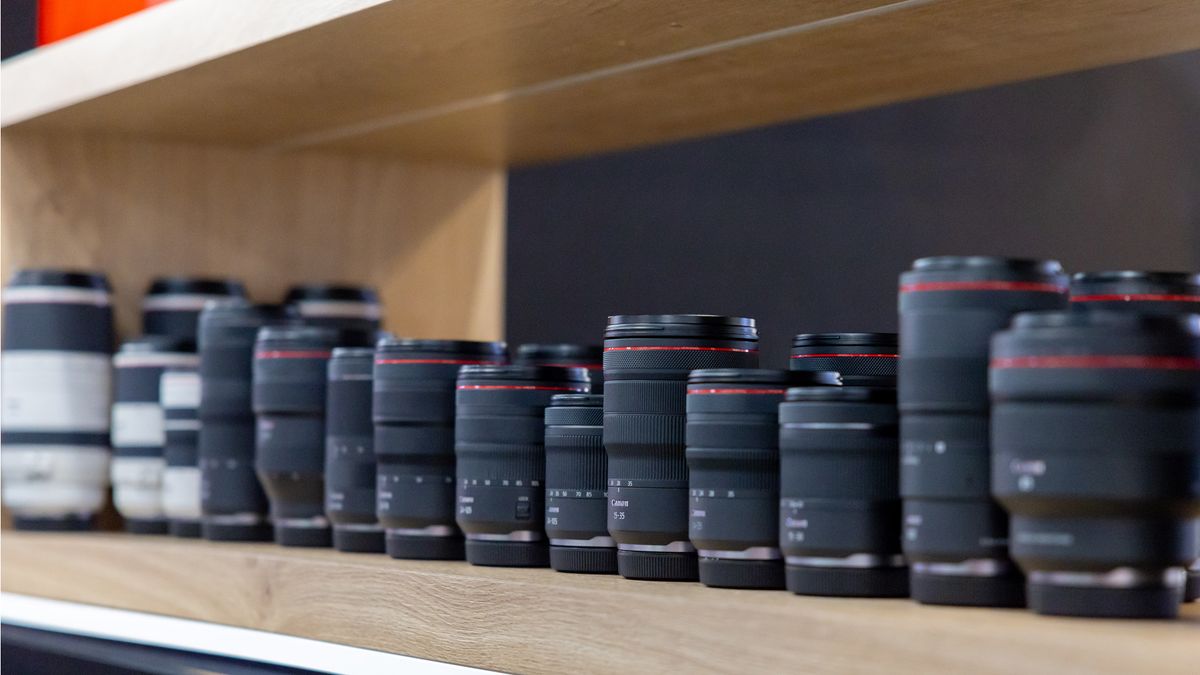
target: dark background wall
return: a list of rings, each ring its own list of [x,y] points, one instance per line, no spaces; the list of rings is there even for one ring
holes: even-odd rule
[[[895,330],[896,277],[915,257],[961,253],[1055,257],[1071,271],[1098,269],[1200,269],[1200,52],[1187,54],[732,135],[513,171],[508,198],[507,336],[511,343],[539,340],[599,343],[608,314],[686,312],[749,315],[760,320],[764,366],[782,367],[792,333],[840,330]]]

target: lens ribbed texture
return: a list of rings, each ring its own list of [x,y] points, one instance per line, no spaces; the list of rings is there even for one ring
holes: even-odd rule
[[[602,434],[597,426],[596,433],[582,434],[572,434],[547,432],[546,441],[547,462],[546,467],[546,484],[548,488],[576,489],[581,488],[603,489],[607,476],[607,461],[604,451]]]
[[[897,371],[898,359],[890,358],[848,357],[808,357],[790,359],[791,370],[831,371],[847,375],[889,376],[895,376]]]
[[[757,363],[757,351],[730,351],[676,350],[626,350],[605,350],[603,359],[606,384],[610,379],[609,371],[625,369],[643,369],[659,371],[679,371],[679,379],[685,379],[688,372],[698,369],[753,367],[747,366],[748,360]]]

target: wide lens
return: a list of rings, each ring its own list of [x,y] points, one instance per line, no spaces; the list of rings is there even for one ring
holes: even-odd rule
[[[533,343],[519,345],[514,363],[522,365],[539,365],[582,368],[587,369],[591,382],[591,393],[596,394],[603,394],[603,370],[602,359],[603,351],[600,346],[562,343],[538,344]]]
[[[545,480],[544,411],[553,396],[560,393],[588,393],[588,375],[585,369],[538,366],[463,365],[457,381],[455,435],[457,523],[466,536],[466,560],[475,565],[540,567],[549,565],[547,538],[544,529],[544,484]]]
[[[87,529],[106,498],[109,474],[109,443],[113,325],[109,284],[103,275],[59,270],[23,270],[16,273],[3,293],[3,343],[0,352],[2,425],[0,436],[4,504],[12,510],[17,529]]]
[[[617,573],[616,545],[607,532],[607,460],[603,445],[603,396],[590,394],[556,394],[545,411],[546,494],[545,528],[550,541],[550,566],[558,572]]]
[[[899,419],[894,378],[862,376],[845,387],[802,387],[790,389],[779,411],[781,478],[779,539],[786,560],[787,590],[806,595],[872,597],[907,597],[910,583],[901,548],[901,503],[899,489]]]
[[[253,406],[257,421],[255,469],[269,500],[276,543],[286,546],[329,546],[331,542],[330,526],[324,512],[325,411],[328,362],[339,335],[334,329],[309,326],[267,326],[259,331],[254,347]]]
[[[349,552],[384,552],[384,534],[376,515],[376,459],[374,451],[374,430],[372,418],[372,377],[375,351],[371,348],[338,348],[333,350],[328,366],[325,462],[325,512],[333,526],[333,544],[337,550]]]
[[[211,301],[202,312],[199,325],[199,346],[201,387],[199,447],[204,538],[212,540],[248,541],[271,540],[272,532],[266,517],[267,501],[255,472],[255,420],[252,404],[252,376],[255,337],[261,327],[286,321],[294,315],[289,308],[271,305],[252,305],[243,300]]]
[[[111,475],[115,508],[124,518],[127,532],[143,534],[166,534],[168,530],[167,518],[163,508],[163,478],[166,465],[164,418],[160,389],[162,375],[168,367],[196,367],[199,362],[190,339],[165,336],[147,336],[125,342],[113,358],[114,374],[114,402],[112,408],[112,439],[113,455]]]
[[[161,277],[152,281],[143,299],[142,310],[143,335],[164,335],[187,339],[194,343],[197,339],[199,314],[208,301],[232,298],[245,298],[245,289],[237,280],[182,277]]]
[[[888,376],[896,377],[899,352],[897,335],[893,333],[850,333],[835,333],[799,334],[794,336],[789,363],[792,371],[812,371],[839,372],[844,378]]]
[[[609,317],[604,348],[604,442],[608,459],[608,530],[618,545],[619,574],[628,578],[660,580],[698,580],[697,555],[688,535],[688,471],[685,444],[687,377],[692,370],[718,368],[755,368],[758,364],[758,337],[754,319],[706,315],[627,315]]]
[[[738,588],[784,588],[783,560],[778,546],[777,513],[779,498],[778,406],[791,379],[789,371],[749,369],[703,369],[692,371],[687,381],[685,434],[689,493],[689,538],[699,555],[699,580],[707,586]]]
[[[163,410],[164,450],[165,467],[162,480],[162,509],[169,522],[169,531],[173,536],[197,538],[201,536],[201,484],[198,448],[199,425],[198,410],[200,395],[200,378],[196,367],[174,367],[165,369],[160,381],[160,402]]]
[[[990,495],[989,404],[987,386],[988,346],[993,333],[1005,328],[1013,314],[1020,311],[1065,308],[1067,281],[1058,262],[981,257],[939,257],[920,259],[900,279],[900,325],[899,404],[901,415],[901,493],[904,499],[904,551],[911,567],[911,594],[916,601],[933,604],[996,606],[1020,606],[1024,603],[1022,578],[1007,554],[1007,516]]]
[[[1174,272],[1120,271],[1079,273],[1073,276],[1071,282],[1071,302],[1073,308],[1134,311],[1146,314],[1173,314],[1193,312],[1200,312],[1200,274]]]
[[[373,347],[380,327],[381,308],[377,293],[371,287],[318,284],[305,284],[292,287],[286,294],[284,302],[293,306],[307,325],[331,328],[338,331],[336,342],[340,346]]]
[[[373,409],[377,466],[377,517],[385,529],[387,553],[396,558],[435,559],[463,559],[463,537],[455,521],[455,461],[454,448],[455,388],[458,369],[465,365],[504,364],[508,357],[505,343],[440,340],[418,340],[388,337],[380,340],[375,351]]]
[[[992,353],[993,439],[992,490],[1011,514],[1012,555],[1028,575],[1029,604],[1038,613],[1086,616],[1137,617],[1173,617],[1183,596],[1184,567],[1197,558],[1197,518],[1200,508],[1200,364],[1200,315],[1169,317],[1098,311],[1019,314],[1011,329],[994,337]]]

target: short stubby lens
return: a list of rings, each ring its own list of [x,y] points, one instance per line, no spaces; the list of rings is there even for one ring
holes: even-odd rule
[[[1120,271],[1077,273],[1071,279],[1071,308],[1131,311],[1147,314],[1172,314],[1200,312],[1200,274],[1176,272]]]
[[[901,503],[899,489],[899,421],[894,378],[886,377],[861,377],[852,384],[840,387],[802,387],[790,389],[779,411],[781,476],[779,541],[786,560],[787,589],[799,594],[828,596],[907,597],[910,583],[901,548]]]
[[[1200,514],[1200,353],[1200,314],[1171,317],[1099,311],[1019,314],[1011,328],[993,339],[991,368],[993,461],[991,489],[1011,514],[1011,554],[1027,574],[1030,606],[1042,614],[1121,617],[1173,617],[1182,599],[1186,566],[1197,558],[1197,518]]]
[[[384,552],[384,535],[376,514],[376,465],[372,411],[374,350],[370,348],[334,348],[328,367],[325,462],[325,510],[333,528],[333,543],[336,550],[350,552]]]
[[[172,366],[165,370],[160,380],[160,402],[163,412],[163,429],[165,466],[162,479],[162,509],[169,522],[169,533],[178,537],[197,538],[201,536],[201,483],[198,452],[200,383],[197,367]]]
[[[983,257],[936,257],[917,260],[912,269],[901,276],[899,298],[900,320],[899,406],[901,415],[901,488],[904,516],[904,552],[911,568],[911,596],[921,603],[988,606],[1023,606],[1023,579],[1007,553],[1007,517],[990,495],[989,403],[987,384],[988,348],[992,334],[1006,327],[1012,315],[1020,311],[1067,307],[1067,279],[1057,262]]]
[[[385,530],[387,553],[394,558],[463,560],[464,550],[462,534],[455,521],[455,467],[454,440],[456,377],[461,366],[486,364],[499,365],[507,362],[506,343],[441,340],[420,340],[388,337],[380,340],[375,349],[373,396],[377,482],[376,515]]]
[[[555,393],[588,393],[588,375],[585,369],[541,366],[505,366],[469,365],[461,367],[457,381],[455,434],[457,523],[466,536],[466,560],[474,565],[540,567],[549,565],[548,543],[544,528],[545,436],[544,411]]]
[[[749,369],[702,369],[692,371],[687,381],[685,438],[689,494],[689,538],[699,555],[699,580],[707,586],[738,588],[783,588],[783,561],[777,542],[777,513],[779,493],[778,408],[792,375],[788,371]]]
[[[603,382],[602,347],[593,345],[584,345],[565,343],[554,343],[544,344],[533,343],[519,345],[514,363],[521,365],[539,365],[583,368],[589,371],[591,394],[603,394]]]
[[[170,336],[189,340],[194,343],[197,339],[199,315],[208,301],[246,297],[243,285],[236,280],[183,277],[161,277],[152,281],[142,301],[143,334]]]
[[[113,323],[110,288],[104,275],[52,269],[20,269],[3,291],[3,343],[0,349],[0,410],[0,437],[4,503],[12,514],[16,529],[77,530],[90,528],[94,516],[106,502],[109,480],[109,441],[112,374]]]
[[[252,404],[252,376],[256,335],[261,327],[291,320],[295,315],[289,307],[270,305],[252,305],[243,300],[210,301],[200,315],[199,344],[201,390],[198,416],[200,420],[199,451],[201,474],[202,527],[204,538],[212,540],[241,541],[271,540],[272,533],[267,516],[267,501],[255,471],[255,419]]]
[[[191,339],[162,336],[146,336],[125,342],[113,358],[114,374],[114,401],[112,409],[112,439],[113,455],[111,475],[115,508],[124,518],[126,531],[142,534],[168,534],[168,520],[163,508],[163,482],[166,465],[164,412],[161,402],[160,384],[165,370],[170,367],[196,367],[198,363]]]
[[[697,555],[688,535],[688,470],[685,443],[687,378],[691,370],[718,368],[755,368],[758,364],[758,335],[754,319],[708,315],[621,315],[609,317],[604,344],[604,441],[608,462],[608,529],[618,546],[618,571],[626,578],[658,580],[698,580]]]
[[[794,335],[789,363],[792,371],[828,371],[840,373],[844,378],[889,376],[896,377],[899,352],[897,335],[893,333],[815,333]]]
[[[545,412],[546,492],[545,529],[550,542],[550,566],[558,572],[617,573],[616,547],[607,530],[607,503],[606,498],[607,462],[603,445],[603,396],[589,394],[559,394],[553,396]]]
[[[306,284],[292,287],[285,296],[284,303],[291,305],[303,319],[306,325],[335,329],[338,333],[336,342],[339,346],[374,347],[380,326],[382,312],[377,293],[373,288],[362,286],[348,286],[317,284]]]
[[[331,542],[330,524],[324,512],[325,419],[328,362],[339,335],[334,329],[309,326],[267,326],[259,331],[255,345],[253,380],[253,406],[257,421],[255,469],[268,498],[276,543],[286,546],[329,546]]]

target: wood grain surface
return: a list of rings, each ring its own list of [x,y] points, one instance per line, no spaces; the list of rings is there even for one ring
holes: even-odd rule
[[[116,534],[47,534],[6,531],[1,542],[4,591],[194,619],[288,634],[466,665],[529,673],[671,672],[1064,673],[1194,673],[1200,636],[1200,604],[1187,605],[1176,621],[1128,621],[1048,618],[1017,610],[924,607],[908,601],[807,598],[787,593],[709,589],[694,583],[635,582],[616,577],[561,574],[546,570],[482,568],[459,562],[396,561],[383,556],[281,548],[270,544],[229,544]]]

